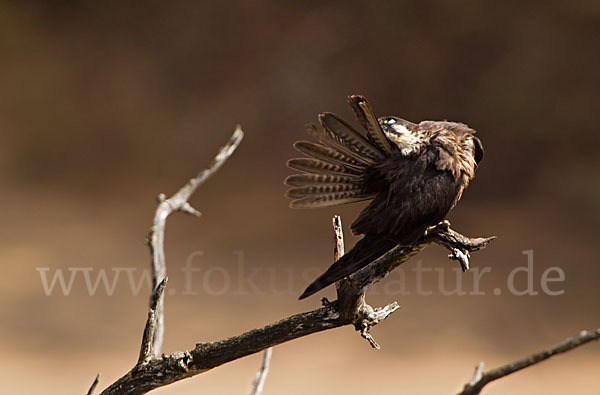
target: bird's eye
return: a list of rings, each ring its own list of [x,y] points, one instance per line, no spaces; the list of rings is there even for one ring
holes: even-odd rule
[[[483,146],[481,142],[477,137],[473,137],[474,147],[474,153],[475,161],[478,165],[482,160],[484,155],[484,150]]]

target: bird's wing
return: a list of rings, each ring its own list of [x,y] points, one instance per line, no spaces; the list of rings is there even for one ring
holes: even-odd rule
[[[287,192],[287,196],[294,199],[291,203],[292,208],[312,208],[343,204],[365,200],[373,198],[375,194],[364,192],[364,182],[366,171],[374,164],[385,160],[390,154],[382,149],[373,141],[356,130],[350,125],[332,113],[324,113],[319,115],[320,127],[313,125],[307,125],[307,130],[319,143],[314,143],[303,141],[298,142],[293,146],[308,157],[292,159],[287,162],[288,167],[303,172],[286,178],[285,183],[292,188]]]
[[[433,150],[427,150],[417,155],[406,157],[398,153],[371,170],[369,178],[365,180],[365,192],[376,193],[376,198],[364,209],[352,225],[351,229],[355,234],[378,235],[385,235],[392,238],[399,244],[409,244],[420,238],[427,227],[438,223],[443,220],[452,206],[461,187],[461,181],[454,178],[449,171],[441,171],[430,165],[435,161],[437,156]]]

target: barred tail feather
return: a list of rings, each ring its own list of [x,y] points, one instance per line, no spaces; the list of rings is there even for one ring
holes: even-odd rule
[[[310,157],[332,163],[341,164],[348,168],[353,168],[360,171],[364,169],[365,164],[341,153],[331,148],[318,144],[306,141],[299,141],[294,144],[294,148],[300,152]]]
[[[287,177],[285,181],[286,185],[294,187],[311,186],[327,186],[338,187],[343,190],[346,186],[353,189],[362,189],[362,177],[350,175],[315,174],[296,174]]]
[[[342,193],[322,194],[323,195],[310,196],[294,200],[290,203],[290,207],[300,209],[317,208],[326,207],[358,202],[368,200],[372,198],[372,196],[354,193],[352,192],[340,192]]]
[[[359,169],[335,163],[326,162],[318,159],[308,158],[298,158],[296,159],[292,159],[287,162],[287,166],[295,170],[307,173],[319,174],[320,173],[358,176],[362,175],[362,171]]]

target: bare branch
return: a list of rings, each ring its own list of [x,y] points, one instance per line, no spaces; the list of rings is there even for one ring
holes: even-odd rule
[[[264,384],[266,380],[268,373],[270,365],[270,361],[272,354],[272,348],[269,348],[264,351],[262,363],[260,369],[257,371],[256,376],[253,382],[253,387],[251,395],[261,395],[263,390]]]
[[[341,218],[338,214],[333,216],[332,220],[334,231],[335,240],[334,247],[334,261],[339,260],[344,254],[344,238],[342,225]]]
[[[87,395],[92,395],[99,382],[100,376],[101,378],[101,374],[100,372],[96,375],[95,379],[89,389],[87,393]]]
[[[458,395],[472,395],[479,394],[484,386],[493,381],[511,374],[517,371],[538,363],[555,355],[566,352],[589,342],[600,339],[600,329],[591,332],[583,331],[576,335],[556,345],[549,348],[532,354],[526,357],[483,373],[483,361],[479,364],[470,382],[465,385],[463,391]]]
[[[370,333],[371,327],[386,319],[392,313],[399,309],[400,307],[397,302],[393,302],[382,308],[371,309],[373,308],[365,303],[361,306],[360,313],[360,319],[355,324],[355,328],[360,331],[361,337],[365,338],[374,349],[380,349],[379,344],[374,339]]]
[[[164,291],[168,279],[166,276],[158,285],[152,294],[146,325],[144,331],[138,360],[138,364],[147,363],[152,357],[153,338],[156,332],[155,330],[158,320],[157,307],[162,299]]]
[[[103,391],[102,395],[144,394],[156,388],[199,374],[237,359],[260,352],[268,348],[300,337],[349,324],[348,322],[340,319],[339,314],[330,308],[323,307],[306,313],[297,314],[261,328],[254,329],[242,334],[218,341],[207,343],[197,343],[195,348],[184,352],[175,352],[158,359],[152,359],[148,363],[134,366],[133,369]]]
[[[338,215],[334,215],[332,219],[332,223],[334,231],[334,261],[339,260],[343,256],[345,252],[343,231],[341,217]],[[342,280],[335,282],[336,290],[340,288]]]
[[[102,394],[142,394],[154,389],[207,371],[221,365],[288,341],[314,333],[347,325],[353,325],[375,348],[378,344],[368,335],[370,327],[382,321],[399,307],[395,302],[383,308],[374,309],[364,302],[364,292],[370,284],[378,281],[396,267],[405,262],[428,244],[436,242],[455,248],[483,248],[483,242],[475,241],[488,239],[470,239],[455,232],[448,228],[447,224],[441,224],[428,233],[416,246],[406,247],[397,247],[369,265],[370,269],[363,269],[342,282],[340,298],[333,302],[327,302],[326,306],[309,312],[294,315],[264,327],[255,329],[240,335],[209,343],[198,343],[195,348],[184,352],[176,352],[158,359],[152,359],[145,363],[136,365],[133,369],[102,392]],[[355,306],[354,310],[344,311],[340,308],[351,305]]]
[[[382,308],[378,308],[374,309],[366,303],[364,293],[355,295],[348,295],[348,289],[352,289],[351,280],[346,278],[336,282],[336,288],[339,301],[349,300],[351,302],[358,301],[356,309],[347,311],[349,317],[352,316],[354,326],[363,338],[367,340],[372,348],[376,349],[380,349],[379,345],[375,340],[370,333],[371,327],[386,319],[393,312],[400,308],[396,301]],[[344,255],[344,238],[342,224],[340,216],[336,215],[333,218],[333,227],[335,236],[334,259],[336,261]],[[331,303],[324,298],[324,304]]]
[[[482,360],[474,369],[472,377],[470,381],[469,382],[470,385],[474,385],[479,381],[480,381],[484,372],[485,363]]]
[[[148,241],[151,257],[151,265],[153,286],[154,290],[166,276],[166,266],[164,248],[164,237],[167,217],[175,211],[181,211],[196,216],[201,216],[200,212],[193,208],[188,201],[197,188],[219,169],[233,153],[239,145],[244,135],[240,125],[238,125],[228,143],[222,147],[216,156],[206,169],[200,172],[171,197],[167,199],[164,194],[160,194],[158,198],[159,204],[156,210]],[[148,355],[152,358],[157,358],[161,351],[164,334],[164,304],[160,298],[155,312],[156,322],[152,336],[152,343]],[[152,295],[150,302],[152,305]]]

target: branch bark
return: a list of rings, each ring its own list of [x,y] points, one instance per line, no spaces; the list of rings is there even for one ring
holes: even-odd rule
[[[453,231],[445,223],[437,226],[414,247],[397,247],[371,264],[369,269],[365,268],[344,281],[348,284],[349,289],[343,290],[339,299],[315,310],[290,316],[272,324],[246,332],[240,335],[209,343],[197,343],[195,348],[182,352],[177,352],[136,365],[126,374],[102,392],[102,394],[142,394],[159,387],[202,373],[226,363],[264,350],[279,344],[311,334],[346,325],[354,325],[368,341],[370,327],[380,322],[399,307],[395,302],[383,308],[374,309],[364,302],[364,292],[369,285],[381,279],[394,268],[407,261],[409,257],[415,254],[427,245],[439,241],[462,250],[473,250],[482,248],[489,242],[489,238],[476,242]],[[342,312],[338,306],[355,305],[354,313]],[[351,289],[358,289],[361,294],[353,293]]]
[[[176,352],[159,357],[164,331],[164,310],[162,297],[166,283],[166,266],[164,254],[164,236],[166,220],[173,211],[183,211],[197,216],[201,214],[189,205],[188,200],[197,187],[218,170],[237,148],[243,136],[242,130],[238,127],[227,145],[223,147],[207,169],[199,173],[168,200],[161,194],[151,231],[148,237],[152,260],[154,291],[150,299],[150,306],[138,360],[131,370],[108,387],[100,394],[142,394],[162,386],[199,374],[226,363],[262,351],[279,344],[314,333],[346,325],[353,325],[374,348],[380,348],[370,334],[370,328],[383,320],[400,307],[394,302],[382,308],[373,308],[365,302],[365,293],[370,285],[382,279],[391,271],[430,244],[437,243],[449,249],[451,259],[458,259],[457,251],[461,253],[461,265],[468,267],[469,252],[484,248],[493,238],[469,238],[450,229],[450,224],[446,221],[430,228],[418,242],[411,246],[398,246],[364,268],[339,283],[337,300],[333,302],[324,300],[324,307],[291,316],[264,327],[251,330],[240,335],[209,343],[197,343],[194,348],[183,352]],[[336,254],[343,254],[343,236],[339,219],[337,229],[334,217],[334,227],[339,233],[336,239]]]
[[[555,355],[566,352],[589,342],[600,339],[600,328],[591,332],[583,331],[576,335],[556,345],[549,348],[532,354],[524,358],[491,370],[487,372],[483,372],[483,362],[480,362],[475,369],[473,376],[470,382],[465,385],[463,390],[457,395],[475,395],[480,393],[484,386],[491,382],[538,363]]]

